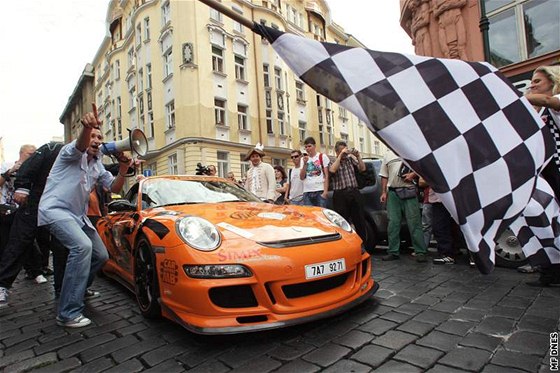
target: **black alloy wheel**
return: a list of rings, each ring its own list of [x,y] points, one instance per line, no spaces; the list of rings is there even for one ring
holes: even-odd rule
[[[144,317],[149,318],[158,318],[161,314],[161,307],[159,301],[160,295],[155,256],[148,240],[144,236],[139,240],[135,252],[134,275],[134,280],[135,292],[138,305]]]

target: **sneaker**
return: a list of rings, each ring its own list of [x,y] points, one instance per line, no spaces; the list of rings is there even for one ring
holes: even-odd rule
[[[65,327],[73,328],[77,328],[84,327],[90,324],[91,324],[91,320],[87,318],[82,315],[80,315],[75,318],[76,319],[65,321],[64,322],[61,318],[57,316],[56,321],[57,325]]]
[[[35,277],[34,280],[37,284],[42,284],[47,282],[48,281],[43,275],[39,275]]]
[[[382,261],[391,261],[400,259],[400,257],[399,255],[389,254],[382,257]]]
[[[8,306],[8,289],[3,287],[0,287],[0,308]]]
[[[447,256],[440,256],[442,257],[434,258],[433,260],[433,264],[455,264],[455,260],[451,257]]]
[[[517,270],[518,272],[525,273],[533,273],[537,272],[537,268],[532,266],[531,264],[526,264],[526,265],[518,267]]]
[[[84,295],[84,299],[91,299],[96,298],[100,296],[100,292],[89,289],[86,289],[86,291]]]
[[[421,253],[417,253],[416,256],[416,262],[421,263],[427,262],[427,260],[425,254]]]

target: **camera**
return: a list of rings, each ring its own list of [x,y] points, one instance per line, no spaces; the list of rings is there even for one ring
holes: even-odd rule
[[[196,174],[197,175],[210,175],[210,171],[207,166],[203,166],[201,163],[197,163]]]

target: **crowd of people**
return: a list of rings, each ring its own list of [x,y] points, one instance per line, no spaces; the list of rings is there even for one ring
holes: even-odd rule
[[[95,275],[108,259],[107,251],[95,228],[96,221],[105,213],[108,193],[120,191],[135,162],[122,153],[115,154],[119,162],[109,167],[102,163],[100,149],[103,139],[96,113],[86,113],[81,120],[82,129],[77,139],[68,144],[48,143],[37,149],[32,145],[21,146],[19,159],[12,165],[3,165],[0,171],[0,307],[8,306],[8,291],[22,269],[26,269],[27,277],[39,284],[48,282],[45,276],[54,275],[55,295],[58,299],[57,324],[66,327],[82,327],[92,323],[83,313],[85,299],[98,296],[91,288]],[[360,192],[356,174],[364,171],[366,167],[359,151],[349,147],[345,141],[337,141],[334,149],[336,156],[331,159],[328,155],[317,151],[315,138],[309,137],[303,141],[304,150],[295,149],[290,152],[291,168],[264,163],[265,152],[260,144],[250,149],[245,158],[251,164],[242,181],[237,181],[232,171],[226,175],[229,180],[269,203],[327,207],[327,192],[332,188],[332,208],[352,224],[364,243],[368,242],[364,206],[368,203]],[[464,247],[460,231],[438,196],[423,179],[407,166],[396,154],[389,150],[384,156],[380,170],[381,184],[380,202],[386,204],[388,220],[388,250],[381,260],[392,261],[400,259],[401,227],[402,218],[406,220],[416,262],[427,262],[427,249],[434,237],[438,255],[432,259],[434,264],[455,264],[459,246]],[[560,66],[543,66],[535,71],[526,97],[545,122],[555,141],[556,154],[542,173],[560,200]],[[534,286],[548,286],[560,283],[560,269],[555,265],[539,269],[530,264],[520,270],[525,272],[540,271],[539,280],[527,283]],[[418,190],[424,190],[423,209],[419,209]],[[217,176],[216,166],[209,165],[208,176]],[[49,257],[52,252],[53,268],[49,267]],[[475,265],[471,255],[470,264]]]

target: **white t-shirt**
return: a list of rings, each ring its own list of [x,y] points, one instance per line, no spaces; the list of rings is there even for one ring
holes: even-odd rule
[[[297,167],[292,169],[288,171],[290,178],[288,181],[290,183],[289,198],[291,200],[295,198],[303,196],[303,182],[300,178],[300,173],[301,167]]]
[[[324,187],[324,173],[322,167],[329,167],[330,161],[327,155],[320,153],[316,153],[315,157],[309,157],[306,167],[306,177],[303,181],[303,193],[310,192],[323,191]],[[322,166],[318,156],[321,156],[323,161]]]

